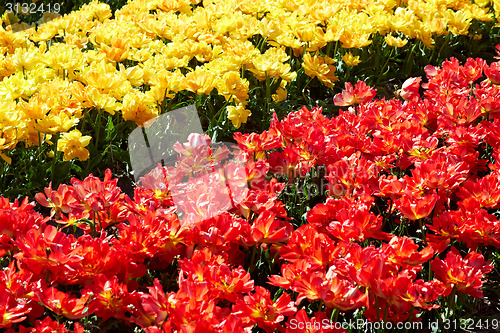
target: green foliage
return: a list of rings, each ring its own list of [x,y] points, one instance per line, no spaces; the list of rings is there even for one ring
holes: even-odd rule
[[[57,137],[47,138],[41,137],[42,142],[47,142],[51,143],[28,147],[24,144],[20,144],[8,154],[13,157],[11,165],[0,159],[0,181],[1,195],[10,198],[23,198],[27,196],[32,199],[36,193],[40,192],[51,183],[53,188],[57,188],[61,184],[68,184],[73,176],[82,179],[90,174],[100,177],[104,176],[104,171],[109,168],[118,177],[123,181],[124,191],[130,191],[131,179],[128,167],[130,163],[127,142],[128,135],[135,127],[132,123],[126,122],[118,113],[113,116],[97,110],[98,119],[93,119],[94,113],[88,112],[77,127],[83,133],[96,133],[87,148],[90,153],[90,158],[84,162],[77,159],[63,162],[62,153],[56,150]]]

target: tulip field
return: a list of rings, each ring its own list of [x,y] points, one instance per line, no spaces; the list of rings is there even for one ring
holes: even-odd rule
[[[500,324],[500,1],[494,0],[267,0],[79,0],[74,2],[39,0],[7,0],[0,10],[0,331],[9,333],[60,332],[190,332],[499,332]]]

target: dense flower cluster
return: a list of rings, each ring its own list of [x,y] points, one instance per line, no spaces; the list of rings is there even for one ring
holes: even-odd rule
[[[0,273],[1,327],[10,328],[9,332],[37,332],[46,329],[81,332],[93,325],[113,319],[141,327],[145,332],[249,332],[255,325],[267,332],[281,331],[294,332],[291,322],[315,323],[360,309],[367,320],[396,322],[418,320],[421,314],[440,308],[444,298],[460,293],[477,298],[482,297],[482,287],[493,266],[481,253],[481,248],[500,248],[500,223],[494,213],[500,206],[500,135],[498,63],[489,65],[480,59],[470,59],[462,66],[453,58],[440,67],[426,66],[427,83],[418,78],[409,79],[398,94],[404,99],[374,100],[375,91],[364,83],[347,84],[344,92],[335,97],[335,104],[350,107],[335,117],[327,118],[320,108],[298,110],[280,121],[275,117],[268,132],[234,135],[242,151],[238,160],[223,165],[225,172],[218,172],[212,162],[222,161],[227,152],[208,149],[211,140],[205,135],[190,138],[190,143],[175,146],[180,155],[177,166],[159,166],[143,178],[132,199],[122,193],[109,170],[103,180],[92,176],[36,194],[38,203],[52,210],[47,218],[33,210],[34,204],[0,199],[0,252],[5,269]],[[326,201],[315,205],[307,212],[306,223],[296,226],[278,197],[294,183],[318,172],[319,192],[325,190]],[[254,279],[256,251],[264,250],[281,271],[264,282]],[[223,181],[230,201],[221,201],[216,212],[207,200]],[[176,202],[171,193],[176,185],[186,190],[182,214],[176,214]],[[285,291],[272,294],[269,284]],[[318,312],[307,306],[319,302]],[[204,186],[200,181],[200,173],[206,176]],[[67,318],[63,325],[53,318]],[[27,322],[34,322],[34,327],[26,328]],[[398,230],[386,228],[393,223]]]
[[[346,90],[334,98],[336,105],[351,107],[334,118],[323,117],[320,109],[308,110],[304,108],[280,121],[275,118],[270,130],[259,135],[243,135],[235,137],[249,155],[262,156],[274,173],[285,175],[292,183],[295,177],[319,168],[324,171],[328,196],[326,202],[315,206],[307,214],[308,223],[295,230],[287,244],[280,248],[280,256],[289,263],[282,266],[282,276],[271,277],[272,284],[298,293],[297,299],[320,300],[329,308],[349,310],[366,306],[365,316],[371,320],[381,320],[382,309],[387,306],[384,316],[386,320],[401,321],[413,316],[419,311],[433,308],[438,297],[448,295],[453,289],[480,298],[482,278],[493,269],[476,250],[485,246],[500,247],[500,223],[491,210],[500,207],[498,192],[499,185],[498,106],[497,63],[488,65],[481,59],[469,59],[462,67],[455,58],[443,63],[442,68],[426,67],[428,82],[421,87],[425,89],[423,98],[419,93],[421,78],[409,79],[399,93],[405,100],[372,100],[376,92],[362,82],[346,85]],[[414,224],[416,220],[424,223],[422,250],[412,239],[384,232],[382,227],[394,218],[401,226]],[[434,256],[447,251],[445,260],[435,257],[430,263],[436,279],[427,281],[417,277],[423,265]],[[381,247],[358,245],[370,238],[384,241]],[[465,244],[470,251],[464,259],[456,248],[457,244]],[[490,148],[490,160],[479,154]]]
[[[498,10],[497,1],[377,1],[293,1],[253,1],[244,3],[240,1],[160,0],[134,0],[113,15],[106,4],[93,2],[70,14],[57,18],[47,12],[37,28],[17,23],[7,14],[2,17],[6,27],[0,26],[0,94],[0,156],[7,161],[11,161],[5,153],[22,141],[29,145],[39,145],[54,134],[71,132],[74,145],[57,146],[66,159],[87,159],[86,139],[78,139],[81,135],[75,127],[85,114],[99,112],[120,113],[124,120],[142,124],[160,114],[162,102],[173,99],[179,92],[190,92],[200,95],[215,93],[227,101],[227,116],[237,128],[246,121],[251,112],[246,107],[252,88],[249,75],[258,81],[274,80],[276,88],[270,93],[278,101],[287,97],[287,87],[301,69],[312,78],[317,78],[328,88],[337,80],[335,63],[342,58],[346,64],[354,66],[362,60],[350,53],[329,54],[319,53],[320,49],[338,44],[344,49],[359,48],[369,45],[374,35],[382,35],[389,46],[401,47],[414,38],[431,48],[435,37],[448,34],[467,35],[471,24],[476,20],[485,22],[494,20],[494,10]],[[292,69],[292,62],[301,64]]]

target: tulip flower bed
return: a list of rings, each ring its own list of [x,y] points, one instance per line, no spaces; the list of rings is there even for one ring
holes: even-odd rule
[[[268,131],[233,135],[241,150],[239,158],[245,170],[243,178],[237,174],[234,160],[226,166],[231,202],[219,202],[219,212],[213,213],[216,185],[222,173],[211,172],[204,188],[195,178],[228,153],[209,150],[209,136],[190,137],[190,142],[176,148],[183,153],[176,166],[159,166],[144,177],[144,183],[158,186],[136,186],[132,199],[123,193],[109,170],[103,180],[92,176],[36,194],[36,201],[51,211],[44,215],[34,210],[35,203],[0,200],[1,253],[4,270],[0,272],[1,326],[11,332],[98,332],[102,331],[187,332],[241,332],[245,331],[286,332],[353,332],[358,330],[345,324],[358,320],[375,323],[421,323],[429,332],[434,321],[441,331],[451,322],[473,330],[498,329],[498,303],[500,224],[497,218],[500,206],[500,67],[478,59],[470,59],[463,65],[453,58],[438,67],[426,66],[427,82],[410,78],[398,93],[403,99],[374,99],[377,92],[362,81],[345,85],[345,90],[333,98],[336,105],[344,108],[336,117],[325,116],[320,108],[298,110],[279,120],[275,114]],[[176,214],[167,174],[179,177],[199,191],[182,203],[187,208],[182,216]]]
[[[0,304],[0,329],[9,332],[279,332],[500,331],[500,62],[494,62],[493,46],[499,42],[499,1],[300,1],[132,0],[114,13],[107,4],[94,1],[62,17],[45,12],[34,27],[22,22],[12,13],[3,13],[0,22]],[[147,172],[133,188],[118,184],[132,172],[129,134],[139,126],[146,132],[151,120],[189,104],[195,104],[206,134],[194,133],[172,147],[179,155],[175,165],[161,164]],[[239,150],[214,145],[223,138],[237,142]]]

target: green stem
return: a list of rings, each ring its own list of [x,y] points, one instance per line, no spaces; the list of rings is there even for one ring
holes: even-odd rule
[[[96,221],[95,214],[96,216],[96,212],[92,210],[93,214],[91,226],[91,231],[93,236],[96,237],[97,235],[95,225]]]
[[[448,45],[449,40],[451,35],[453,34],[449,33],[448,34],[445,39],[445,40],[442,45],[436,56],[437,56],[437,59],[435,60],[439,60],[440,58],[441,53],[444,49],[446,45]]]
[[[377,321],[380,321],[380,314],[378,300],[378,296],[374,294],[375,299],[375,303],[377,315]]]
[[[340,309],[336,308],[332,311],[331,317],[330,318],[333,323],[337,322]]]
[[[393,225],[393,216],[392,212],[394,199],[393,201],[391,198],[388,212],[388,216],[390,217],[391,225],[392,227]]]
[[[413,318],[414,310],[415,310],[414,306],[412,306],[410,312],[409,318],[408,318],[407,322],[411,322],[412,318]],[[405,328],[404,333],[407,333],[408,332],[408,328]]]
[[[113,138],[111,134],[109,136],[108,134],[109,142],[108,144],[109,148],[110,156],[112,163],[113,167],[115,165],[115,161],[114,158],[112,141]],[[107,128],[109,129],[109,125],[110,123],[114,132],[114,126],[112,117],[109,113],[108,117],[108,121],[106,127]]]
[[[54,144],[53,151],[54,155],[52,159],[51,174],[51,182],[55,181],[54,180],[54,171],[57,158],[58,154],[57,145],[59,137],[60,134],[58,133],[54,135],[53,146]]]
[[[270,110],[270,104],[271,94],[270,79],[266,71],[265,83],[266,81],[266,100],[267,110],[267,114],[269,114]]]
[[[224,105],[218,110],[212,118],[211,123],[212,125],[215,121],[215,120],[220,113],[225,109],[229,102],[229,101],[230,100],[226,101]]]
[[[6,168],[7,162],[0,158],[1,170],[1,183],[0,188],[6,188],[5,182],[5,178]]]
[[[83,113],[82,117],[79,123],[79,125],[80,129],[79,129],[81,133],[84,133],[85,131],[85,125],[87,116],[89,112],[87,111],[89,110],[85,110]]]
[[[334,57],[332,56],[330,56],[333,45],[333,42],[332,41],[328,43],[326,51],[326,55],[332,58]]]
[[[409,75],[409,71],[411,70],[412,64],[410,63],[412,60],[417,43],[414,43],[412,47],[405,60],[405,65],[403,70],[403,74],[405,77]]]
[[[454,318],[455,297],[456,293],[456,287],[453,287],[452,291],[448,298],[448,311],[447,316],[450,321]],[[451,316],[450,314],[451,312]]]
[[[304,99],[304,103],[305,102],[308,100],[305,95],[305,91],[307,87],[312,80],[313,79],[312,77],[308,77],[308,80],[302,90],[302,95]]]
[[[101,234],[103,230],[102,226],[101,217],[100,219],[100,214],[97,212],[96,214],[98,218],[100,229]]]
[[[42,154],[42,149],[41,147],[42,143],[41,134],[38,130],[37,135],[38,133],[38,141],[39,139],[38,146],[38,159],[40,163],[42,161],[40,161]]]
[[[163,99],[160,105],[160,114],[162,114],[166,113],[169,109],[170,103],[173,99],[169,98],[167,99],[168,88],[166,88],[165,91]],[[122,117],[119,118],[123,119]]]
[[[257,49],[259,49],[262,54],[263,48],[264,46],[267,41],[267,37],[265,38],[262,37],[258,44]]]
[[[208,97],[206,95],[204,99],[203,98],[201,94],[197,94],[197,92],[195,96],[197,107],[200,107],[205,104],[206,101]]]
[[[255,267],[254,262],[257,250],[256,247],[256,245],[254,245],[252,251],[251,257],[249,265],[249,273],[252,273]]]
[[[422,240],[427,246],[426,239],[426,232],[424,228],[423,222],[422,220],[424,219],[418,219],[419,224],[422,236]]]
[[[101,116],[102,112],[101,109],[97,109],[98,113],[96,120],[96,127],[97,125],[96,132],[96,138],[95,145],[97,150],[98,150],[99,144],[100,135],[101,123]]]
[[[387,58],[387,59],[381,68],[379,74],[377,78],[376,84],[378,85],[379,81],[380,82],[382,75],[384,72],[385,68],[388,64],[391,58],[395,48],[394,46],[393,48],[391,48],[389,55]]]
[[[383,322],[386,322],[387,317],[388,309],[389,304],[387,300],[386,299],[386,303],[385,307],[384,312]]]
[[[400,235],[398,236],[402,237],[404,234],[405,228],[405,224],[404,224],[406,220],[406,218],[402,217],[400,221]]]

